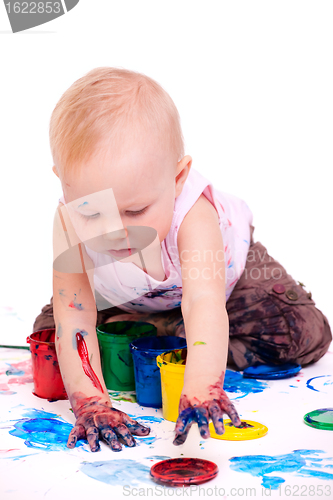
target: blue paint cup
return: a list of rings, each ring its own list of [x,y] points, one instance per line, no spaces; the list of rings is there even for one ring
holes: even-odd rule
[[[155,360],[157,356],[167,351],[184,348],[186,347],[186,339],[179,337],[165,336],[155,337],[139,338],[130,343],[130,350],[132,354],[134,364],[135,384],[137,402],[142,406],[146,406],[156,408],[162,408],[162,402],[160,370]]]

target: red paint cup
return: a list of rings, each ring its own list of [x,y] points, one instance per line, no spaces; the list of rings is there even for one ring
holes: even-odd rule
[[[41,398],[55,400],[68,399],[61,375],[60,371],[54,342],[55,338],[55,328],[36,331],[29,336],[26,341],[30,344],[30,348],[32,359],[32,371],[34,383],[34,390],[33,394]]]

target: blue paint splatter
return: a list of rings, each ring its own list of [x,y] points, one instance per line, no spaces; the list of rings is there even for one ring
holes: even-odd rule
[[[83,305],[82,307],[82,303],[78,303],[77,300],[77,295],[75,292],[74,295],[75,296],[73,301],[69,304],[69,307],[74,308],[78,310],[84,310]]]
[[[242,394],[233,399],[235,399],[244,397],[251,393],[258,393],[269,387],[267,383],[260,381],[256,379],[249,379],[243,378],[242,374],[238,372],[227,369],[225,374],[224,385],[223,387],[226,392],[234,393],[238,393]]]
[[[26,373],[22,370],[20,370],[11,365],[12,364],[6,363],[10,368],[6,371],[6,375],[8,376],[13,375],[20,376],[22,376]]]
[[[33,408],[27,408],[22,411],[22,416],[26,417],[27,418],[52,418],[57,417],[64,421],[59,415],[55,413],[47,412],[46,411]]]
[[[132,414],[127,413],[127,415],[131,417],[132,419],[137,420],[140,422],[142,420],[143,422],[152,423],[156,422],[159,423],[165,419],[159,417],[153,416],[140,416],[142,415],[137,416]]]
[[[87,462],[83,462],[80,467],[81,472],[92,478],[107,484],[115,486],[136,486],[143,482],[153,484],[155,484],[150,475],[150,467],[144,465],[131,459],[118,459],[120,460],[115,460]]]
[[[24,443],[28,448],[42,449],[48,451],[53,451],[68,450],[67,446],[66,446],[69,434],[74,426],[68,423],[56,414],[34,409],[27,409],[23,414],[26,418],[18,420],[14,425],[15,429],[8,432],[12,435],[24,439]],[[88,441],[79,441],[76,446],[83,446],[83,443]],[[53,417],[58,417],[57,419]]]
[[[331,391],[327,391],[323,390],[322,386],[330,386],[327,388],[332,390],[333,386],[333,376],[331,375],[324,375],[320,376],[317,376],[312,378],[307,381],[306,386],[310,389],[319,392],[329,393]],[[323,380],[317,380],[319,379],[325,379]]]
[[[332,457],[324,458],[318,458],[314,456],[324,452],[320,450],[295,450],[291,453],[283,455],[270,456],[264,455],[250,455],[238,457],[234,457],[230,459],[230,466],[233,471],[250,473],[253,476],[262,477],[262,484],[265,488],[278,489],[279,485],[286,481],[278,476],[268,476],[271,472],[291,473],[295,472],[297,476],[317,478],[327,480],[333,480],[333,474],[318,469],[331,469],[333,461]]]
[[[10,460],[14,461],[19,460],[23,458],[29,457],[33,455],[37,455],[39,453],[30,453],[32,454],[18,455],[12,456],[8,456],[0,457],[0,459],[5,460]]]
[[[88,205],[88,202],[86,201],[84,202],[77,207],[78,208],[82,207],[83,206]]]
[[[173,458],[169,456],[157,455],[151,455],[143,458],[146,458],[144,459],[157,460],[165,460]]]
[[[148,436],[134,436],[135,440],[137,445],[145,444],[146,445],[151,445],[161,438],[157,438],[157,436],[154,436],[150,435]]]
[[[129,417],[130,417],[135,420],[136,420],[144,425],[148,423],[159,423],[163,421],[164,419],[159,417],[153,416],[139,416],[127,413]],[[134,436],[135,439],[138,445],[142,444],[151,445],[161,438],[159,438],[151,434],[147,436]]]
[[[274,489],[278,489],[279,485],[286,481],[285,480],[279,477],[273,476],[263,476],[262,482],[262,486],[266,487],[264,488]]]

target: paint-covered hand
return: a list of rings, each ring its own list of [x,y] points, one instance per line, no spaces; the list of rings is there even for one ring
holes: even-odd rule
[[[76,423],[69,435],[67,446],[69,448],[74,448],[78,440],[83,439],[87,439],[92,452],[100,451],[99,439],[101,439],[109,445],[113,451],[121,451],[122,447],[121,442],[122,440],[127,446],[134,447],[136,443],[132,435],[145,436],[150,433],[150,428],[142,425],[132,419],[125,413],[112,407],[110,401],[102,401],[102,397],[85,397],[82,392],[77,392],[72,395],[71,400],[74,413],[76,417]]]
[[[201,436],[206,439],[210,437],[209,427],[209,420],[211,417],[216,433],[220,435],[224,433],[223,414],[227,414],[230,418],[233,424],[237,427],[241,426],[241,421],[237,412],[232,402],[231,402],[223,389],[224,372],[223,371],[217,383],[209,383],[207,378],[205,382],[203,380],[191,386],[184,385],[179,404],[179,414],[175,428],[175,436],[173,444],[179,445],[184,443],[193,422],[197,422]]]

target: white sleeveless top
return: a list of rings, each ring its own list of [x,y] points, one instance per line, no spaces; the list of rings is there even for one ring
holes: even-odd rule
[[[210,182],[197,171],[192,166],[181,193],[175,200],[174,210],[172,222],[169,232],[161,244],[161,259],[166,278],[163,282],[156,280],[132,262],[126,263],[112,259],[107,255],[96,252],[85,246],[87,252],[94,264],[94,283],[95,289],[100,295],[96,294],[96,304],[99,311],[115,305],[126,312],[158,312],[180,307],[182,298],[182,284],[181,269],[177,244],[178,230],[185,216],[202,193],[213,204],[218,213],[220,227],[224,244],[226,284],[226,302],[230,296],[245,267],[247,255],[250,243],[250,228],[253,218],[252,212],[244,201],[232,195],[215,189]],[[64,196],[59,201],[65,204]]]

